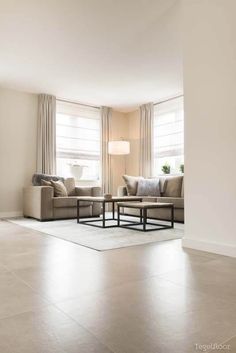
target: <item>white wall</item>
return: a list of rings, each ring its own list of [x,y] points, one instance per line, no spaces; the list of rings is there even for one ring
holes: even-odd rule
[[[235,15],[236,11],[236,0],[183,0],[184,65],[185,124],[185,185],[186,235],[183,242],[183,246],[229,255],[236,256],[236,184],[235,180],[236,170],[236,45],[235,37],[236,29]]]
[[[22,191],[23,187],[29,185],[33,174],[36,168],[36,134],[37,112],[37,96],[33,94],[29,94],[7,89],[0,88],[0,218],[14,216],[22,214]]]
[[[37,105],[38,107],[37,95],[3,88],[0,88],[0,183],[0,218],[22,215],[22,193],[23,187],[31,184],[32,175],[36,169],[36,146],[37,124]],[[128,138],[128,121],[125,114],[113,110],[111,126],[111,139]],[[113,193],[116,194],[118,186],[123,184],[122,176],[125,170],[124,156],[112,156]]]

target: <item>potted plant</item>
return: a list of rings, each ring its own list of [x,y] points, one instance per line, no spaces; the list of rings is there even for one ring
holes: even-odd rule
[[[184,164],[181,164],[179,170],[180,168],[180,172],[183,173],[184,173]]]
[[[162,167],[162,172],[165,174],[170,174],[170,165],[167,163],[165,163]]]

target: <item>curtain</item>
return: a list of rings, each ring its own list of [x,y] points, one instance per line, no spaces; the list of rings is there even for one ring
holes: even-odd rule
[[[56,174],[56,99],[54,96],[43,94],[38,95],[38,116],[37,139],[37,172],[41,173],[50,174]]]
[[[101,150],[102,166],[101,171],[102,169],[102,192],[105,193],[111,193],[111,163],[110,156],[108,153],[108,143],[110,139],[111,133],[111,127],[112,109],[108,107],[102,107],[100,108],[101,118]]]
[[[152,176],[153,162],[153,126],[154,117],[153,108],[153,103],[147,103],[149,104],[142,105],[140,108],[140,158],[139,162],[140,170],[140,175],[144,177],[148,177]]]

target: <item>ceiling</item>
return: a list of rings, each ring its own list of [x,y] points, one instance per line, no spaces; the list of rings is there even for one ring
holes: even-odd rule
[[[130,111],[135,109],[141,104],[152,101],[156,102],[182,93],[182,62],[180,16],[180,5],[178,0],[35,0],[1,0],[0,31],[1,54],[0,59],[0,85],[2,86],[29,92],[54,94],[59,97],[96,105],[107,105],[121,111]]]

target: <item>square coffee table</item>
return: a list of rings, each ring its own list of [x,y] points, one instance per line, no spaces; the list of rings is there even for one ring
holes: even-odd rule
[[[142,197],[134,196],[122,196],[124,197],[115,196],[110,199],[106,199],[102,196],[95,197],[89,196],[81,196],[77,198],[77,223],[82,224],[84,224],[100,228],[108,228],[117,227],[117,224],[110,225],[106,225],[106,222],[116,220],[115,215],[115,204],[118,202],[131,202],[129,203],[136,202],[142,202]],[[81,220],[80,213],[80,202],[82,202],[83,201],[94,202],[103,204],[102,205],[102,218],[85,219]],[[112,218],[106,218],[106,204],[108,204],[111,203],[112,205]],[[127,220],[126,222],[131,223],[137,223],[132,221]],[[93,224],[99,222],[99,220],[102,224],[101,225],[97,224]]]
[[[174,204],[172,203],[149,202],[148,202],[118,202],[117,205],[118,210],[117,225],[119,227],[127,228],[139,231],[144,231],[144,232],[156,230],[160,230],[174,228]],[[168,208],[170,211],[171,221],[170,219],[171,224],[170,225],[162,224],[156,222],[152,222],[148,221],[148,210],[155,209],[159,209],[161,208]],[[138,210],[140,211],[139,215],[140,219],[140,222],[133,222],[133,225],[130,221],[131,224],[127,224],[121,225],[121,222],[120,215],[121,217],[120,208],[122,207],[129,208]],[[152,225],[156,227],[154,228],[147,228],[147,225]],[[141,224],[142,228],[137,228],[137,226],[140,226]],[[123,221],[127,222],[126,218]]]

